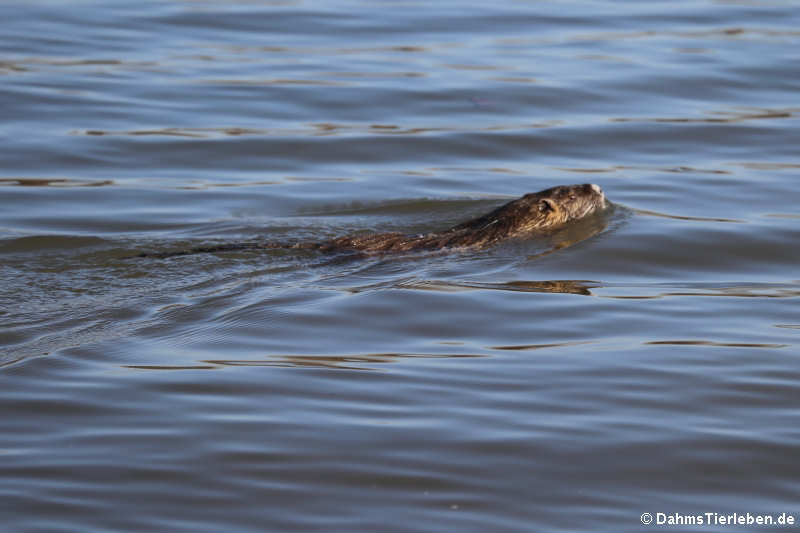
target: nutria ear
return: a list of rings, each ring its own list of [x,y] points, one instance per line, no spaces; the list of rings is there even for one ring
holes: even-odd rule
[[[556,211],[557,209],[556,205],[554,201],[550,199],[545,198],[540,200],[539,205],[539,211],[542,212],[552,211]]]

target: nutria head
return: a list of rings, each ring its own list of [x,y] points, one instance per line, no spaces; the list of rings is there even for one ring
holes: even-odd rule
[[[578,185],[558,186],[525,196],[520,200],[524,200],[534,212],[527,223],[523,221],[523,225],[538,229],[550,228],[562,225],[570,221],[582,218],[596,211],[604,208],[606,204],[605,196],[601,188],[595,184],[582,184]]]
[[[469,242],[488,243],[511,237],[522,236],[533,233],[543,233],[561,226],[571,221],[582,218],[602,209],[606,206],[605,194],[597,184],[578,184],[576,185],[558,186],[535,193],[530,193],[518,199],[508,203],[483,216],[458,225],[448,231],[458,233],[453,243],[464,244]]]

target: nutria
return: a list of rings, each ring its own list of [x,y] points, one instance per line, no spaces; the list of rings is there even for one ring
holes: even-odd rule
[[[142,253],[139,257],[166,257],[198,253],[208,253],[254,249],[274,249],[278,248],[313,249],[325,252],[352,252],[381,253],[485,247],[506,239],[546,234],[574,220],[579,219],[603,209],[606,205],[605,194],[596,183],[553,187],[536,193],[530,193],[497,208],[485,215],[454,226],[443,231],[414,235],[398,233],[386,233],[345,236],[321,242],[282,243],[278,242],[243,242],[164,253]]]

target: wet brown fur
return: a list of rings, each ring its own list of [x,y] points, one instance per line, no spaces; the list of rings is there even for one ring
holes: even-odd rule
[[[352,252],[383,253],[477,247],[485,247],[506,239],[545,234],[562,226],[570,221],[582,218],[604,208],[606,204],[605,197],[599,186],[589,184],[553,187],[536,193],[530,193],[505,204],[482,216],[454,226],[443,231],[416,235],[408,235],[400,233],[386,233],[345,236],[322,242],[280,243],[276,242],[246,242],[190,249],[185,251],[156,254],[141,254],[141,256],[156,257],[254,249],[273,249],[277,248],[314,249],[326,252]]]
[[[449,248],[484,247],[506,239],[544,233],[603,208],[605,204],[604,195],[596,185],[585,184],[581,185],[560,186],[529,194],[501,206],[485,215],[454,226],[444,231],[412,236],[396,233],[371,234],[363,236],[345,236],[323,243],[314,247],[325,251],[350,250],[373,252],[391,252],[421,250],[435,250]]]

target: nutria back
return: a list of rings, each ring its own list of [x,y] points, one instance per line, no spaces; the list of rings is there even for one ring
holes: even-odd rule
[[[182,251],[153,254],[143,253],[137,257],[167,257],[199,253],[210,253],[239,250],[289,248],[296,249],[313,249],[325,252],[347,252],[382,253],[486,247],[507,239],[547,234],[575,220],[583,218],[607,207],[603,190],[597,184],[580,184],[554,187],[526,195],[505,204],[482,216],[462,223],[442,231],[415,235],[408,235],[400,233],[386,233],[345,236],[321,242],[282,243],[278,242],[242,242],[206,247],[200,247]]]
[[[362,236],[345,236],[319,244],[318,248],[325,251],[348,250],[371,252],[390,252],[420,250],[434,250],[454,248],[485,247],[504,240],[545,234],[605,208],[606,204],[605,196],[601,188],[593,183],[553,187],[536,193],[531,193],[505,204],[482,216],[459,224],[443,231],[417,235],[406,235],[399,233],[370,234]]]

